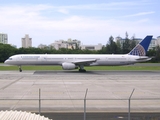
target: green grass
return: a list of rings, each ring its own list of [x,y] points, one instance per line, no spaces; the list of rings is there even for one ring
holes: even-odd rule
[[[86,70],[144,70],[142,71],[149,70],[160,70],[160,66],[136,66],[132,65],[134,66],[97,66],[89,67],[85,67]],[[22,69],[25,70],[62,70],[62,67],[60,66],[22,66]],[[18,70],[18,66],[0,66],[0,70]]]

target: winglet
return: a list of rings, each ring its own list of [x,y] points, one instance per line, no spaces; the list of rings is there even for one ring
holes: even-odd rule
[[[132,49],[128,54],[131,55],[141,56],[145,56],[147,52],[149,46],[152,39],[152,36],[146,36],[143,40]]]

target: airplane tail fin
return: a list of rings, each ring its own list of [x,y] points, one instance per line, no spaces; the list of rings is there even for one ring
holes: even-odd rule
[[[149,46],[152,39],[152,36],[146,36],[143,40],[134,47],[128,54],[131,55],[141,56],[145,56],[147,52]]]

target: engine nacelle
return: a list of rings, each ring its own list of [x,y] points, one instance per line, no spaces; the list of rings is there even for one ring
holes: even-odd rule
[[[70,63],[64,62],[66,63],[62,63],[62,68],[65,70],[70,70],[77,69],[79,67],[75,65],[76,64]]]

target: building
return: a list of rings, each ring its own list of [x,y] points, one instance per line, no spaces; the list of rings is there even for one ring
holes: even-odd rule
[[[157,45],[158,47],[157,41],[158,40],[154,38],[153,37],[149,46],[148,50],[155,48]]]
[[[123,45],[123,44],[125,40],[125,39],[118,36],[118,37],[115,38],[117,43],[118,41],[122,47]],[[132,38],[129,40],[134,40],[136,43],[137,44],[143,39],[140,38]]]
[[[152,38],[152,39],[150,44],[148,50],[152,49],[159,45],[160,45],[160,36],[158,37],[156,38],[158,39]],[[118,36],[117,38],[116,36],[116,41],[120,43],[120,44],[122,47],[125,39],[122,38]],[[136,44],[137,44],[143,39],[141,38],[133,38],[130,40],[135,40]]]
[[[90,50],[101,50],[103,46],[101,46],[103,45],[99,43],[98,45],[82,45],[80,46],[83,51],[85,49]]]
[[[77,47],[80,47],[81,42],[80,41],[75,39],[75,40],[68,39],[67,41],[63,40],[58,40],[48,46],[51,47],[57,50],[59,50],[61,48],[74,49]]]
[[[160,44],[160,36],[158,36],[157,39],[157,41],[156,41],[159,46]]]
[[[48,48],[48,46],[43,44],[41,44],[37,47],[41,49]]]
[[[7,44],[8,44],[8,35],[3,33],[0,33],[0,43]]]
[[[32,47],[32,38],[29,38],[29,35],[27,33],[24,38],[20,39],[22,40],[22,46],[23,48],[27,48]]]

